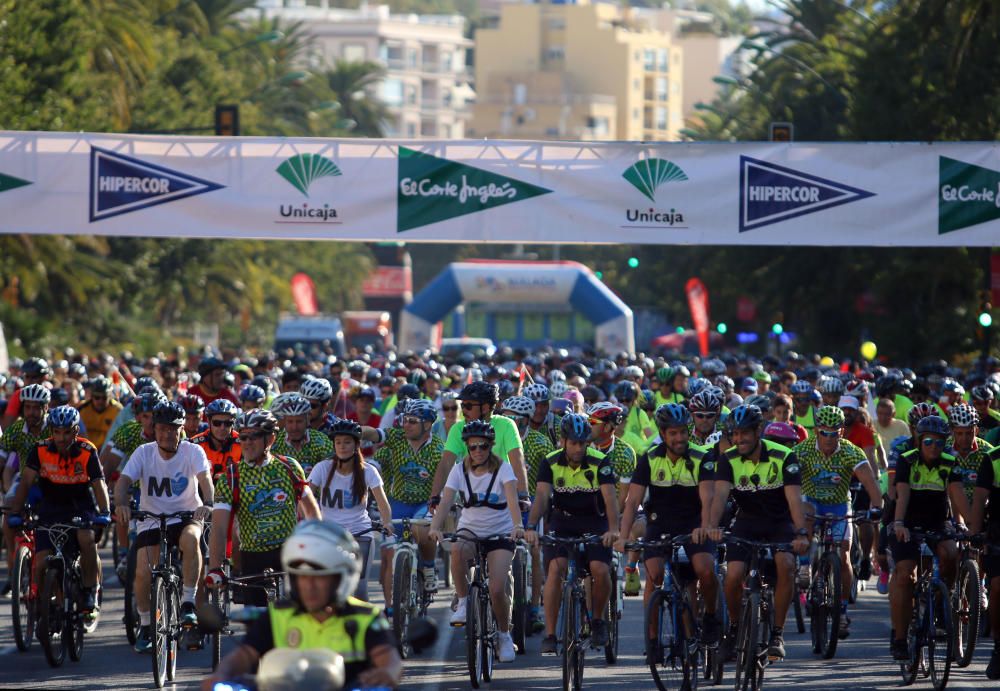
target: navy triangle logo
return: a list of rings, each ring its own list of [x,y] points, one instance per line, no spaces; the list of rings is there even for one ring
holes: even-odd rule
[[[847,185],[806,173],[745,156],[740,156],[740,197],[739,230],[743,232],[874,196],[875,194]]]
[[[90,178],[90,223],[165,203],[217,190],[224,186],[186,174],[97,147],[91,147]]]

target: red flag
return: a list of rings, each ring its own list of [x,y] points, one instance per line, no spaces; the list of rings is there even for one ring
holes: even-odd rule
[[[311,278],[307,274],[299,272],[293,276],[290,283],[292,295],[298,311],[300,315],[310,316],[318,313],[315,286]]]
[[[686,282],[685,288],[694,326],[698,336],[700,353],[702,357],[707,356],[709,349],[709,309],[707,288],[696,276]]]

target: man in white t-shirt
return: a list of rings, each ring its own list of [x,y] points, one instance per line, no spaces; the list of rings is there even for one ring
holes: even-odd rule
[[[201,542],[202,522],[210,516],[214,495],[210,465],[202,447],[181,439],[186,412],[177,402],[162,402],[153,411],[154,430],[156,441],[139,446],[129,459],[116,485],[115,491],[117,519],[127,524],[131,517],[128,498],[130,486],[137,481],[140,486],[139,510],[162,515],[186,510],[194,513],[193,518],[184,520],[179,517],[168,519],[168,545],[179,546],[182,557],[183,586],[181,612],[182,623],[191,630],[197,625],[194,602],[202,566]],[[150,609],[151,567],[159,561],[160,532],[158,520],[145,518],[139,525],[135,545],[137,551],[134,589],[141,627],[134,649],[142,654],[151,650]]]

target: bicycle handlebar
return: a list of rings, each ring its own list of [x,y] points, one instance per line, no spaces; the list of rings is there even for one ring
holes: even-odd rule
[[[194,511],[180,511],[169,513],[157,513],[141,510],[136,510],[131,512],[131,517],[136,520],[156,519],[162,522],[171,518],[190,519],[194,517]]]
[[[641,539],[637,541],[625,543],[625,550],[636,550],[646,548],[652,548],[671,547],[686,544],[691,542],[691,537],[688,533],[684,535],[675,536],[663,535],[659,540],[647,540]]]
[[[472,533],[458,532],[452,533],[442,533],[442,541],[454,542],[465,541],[479,543],[484,543],[504,539],[509,539],[509,534],[498,534],[487,536],[478,536]]]
[[[581,545],[600,544],[602,540],[602,536],[590,534],[583,534],[585,535],[570,537],[558,537],[554,535],[546,535],[540,536],[540,543],[552,545]]]
[[[783,542],[753,541],[735,536],[728,533],[724,533],[722,542],[743,545],[755,549],[771,549],[775,551],[792,551],[793,548],[791,543]]]

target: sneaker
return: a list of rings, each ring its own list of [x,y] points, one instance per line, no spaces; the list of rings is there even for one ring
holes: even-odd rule
[[[910,660],[910,654],[906,640],[892,639],[890,646],[890,651],[893,659],[897,661],[906,661]]]
[[[95,588],[84,588],[82,594],[82,599],[80,607],[82,612],[87,613],[93,612],[97,605],[96,602]]]
[[[783,659],[786,653],[783,638],[783,633],[777,632],[772,635],[769,645],[767,654],[770,659]]]
[[[437,592],[438,588],[437,584],[436,569],[434,566],[428,566],[420,569],[423,581],[424,589],[426,592],[433,593]]]
[[[502,663],[509,663],[514,661],[516,657],[516,649],[510,632],[499,632],[498,637],[499,648],[498,653],[498,660]]]
[[[624,595],[630,597],[639,595],[641,588],[641,582],[638,567],[625,567],[625,572]]]
[[[141,626],[134,645],[134,650],[138,653],[148,653],[152,650],[151,629],[151,625],[144,625],[146,626]]]
[[[608,629],[606,621],[599,619],[594,619],[592,622],[591,645],[598,648],[605,647],[608,643]]]
[[[868,556],[861,561],[858,572],[859,581],[864,582],[869,580],[871,576],[871,561]]]
[[[121,584],[126,583],[128,570],[127,565],[127,552],[118,558],[115,568],[116,574]]]
[[[386,607],[384,611],[384,615],[387,620],[391,621],[393,617],[393,609],[391,606],[387,607]]]
[[[538,633],[544,630],[544,622],[541,609],[537,607],[533,607],[531,610],[529,622],[529,630],[533,633]]]
[[[702,622],[702,641],[705,645],[712,646],[717,645],[719,641],[719,623],[715,614],[710,614],[706,613],[703,617]]]
[[[839,624],[838,637],[841,640],[847,639],[850,634],[849,628],[851,620],[848,616],[842,614]]]
[[[12,591],[12,585],[10,581],[7,581],[0,592],[0,596],[5,598],[10,596]]]
[[[1000,648],[994,647],[990,659],[989,663],[986,669],[986,675],[988,679],[995,680],[1000,679]]]
[[[466,599],[460,599],[455,611],[451,614],[450,621],[450,625],[454,627],[460,627],[465,625],[467,616],[467,603]]]
[[[541,642],[540,649],[540,655],[545,656],[555,656],[557,652],[557,641],[555,635],[545,636]]]
[[[888,571],[884,570],[880,572],[877,584],[877,589],[878,593],[884,595],[888,593],[889,587],[889,575]]]
[[[194,603],[192,602],[183,602],[180,609],[181,619],[181,624],[186,627],[197,627],[198,623],[198,619]]]

